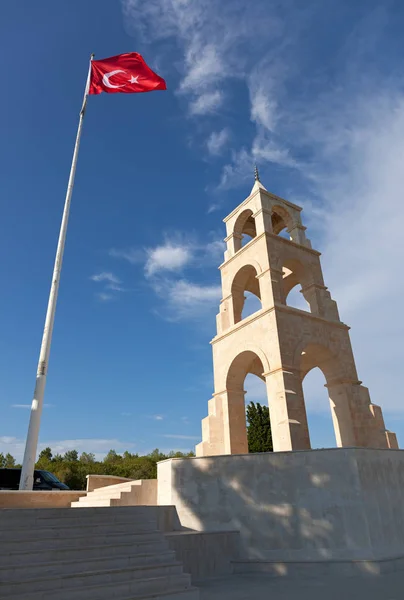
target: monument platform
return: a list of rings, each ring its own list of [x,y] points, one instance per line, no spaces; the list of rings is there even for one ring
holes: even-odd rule
[[[340,448],[332,449],[171,459],[158,464],[158,505],[175,505],[182,526],[195,531],[240,531],[239,556],[246,570],[255,563],[286,561],[342,561],[351,560],[380,561],[404,556],[404,451],[361,448]]]

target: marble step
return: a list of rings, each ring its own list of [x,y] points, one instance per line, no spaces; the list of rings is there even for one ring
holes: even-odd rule
[[[157,533],[157,529],[155,521],[146,521],[139,525],[135,525],[131,522],[127,522],[107,524],[101,523],[97,524],[69,526],[51,527],[42,527],[39,532],[38,529],[12,529],[0,531],[0,548],[3,543],[19,542],[24,542],[46,540],[82,538],[87,537],[91,540],[92,537],[111,536],[116,537],[129,534],[136,535],[144,535]]]
[[[126,534],[93,536],[89,538],[86,536],[67,538],[66,539],[60,538],[22,542],[8,542],[7,545],[0,545],[0,555],[9,553],[18,554],[22,557],[23,554],[31,555],[34,553],[40,553],[48,551],[54,552],[82,548],[84,551],[95,546],[100,547],[109,547],[116,545],[129,544],[134,547],[138,547],[140,551],[146,552],[153,551],[160,551],[167,548],[167,541],[161,537],[161,532],[156,533],[136,534]]]
[[[23,550],[15,552],[8,552],[7,548],[2,548],[0,556],[0,570],[11,564],[23,568],[59,561],[84,560],[121,557],[126,556],[143,557],[154,556],[159,559],[171,552],[167,542],[160,539],[152,543],[133,544],[132,542],[121,544],[107,544],[95,545],[86,547],[76,546],[69,548],[61,548],[51,550],[47,548],[40,551],[30,552]]]
[[[99,488],[91,492],[88,492],[87,497],[102,496],[112,494],[118,494],[124,492],[130,491],[134,488],[140,489],[141,486],[134,483],[127,483],[129,484],[124,484]]]
[[[18,512],[24,513],[25,509],[17,510],[12,510],[7,519],[3,512],[9,512],[8,508],[0,510],[0,531],[15,530],[30,528],[33,529],[41,529],[45,527],[61,527],[65,526],[72,527],[84,525],[98,524],[106,520],[109,524],[115,523],[129,522],[134,527],[148,523],[156,522],[156,513],[154,507],[150,507],[153,510],[143,510],[149,507],[142,507],[132,506],[128,507],[116,507],[112,513],[109,507],[85,507],[80,511],[69,509],[55,509],[61,512],[57,514],[44,515],[48,509],[34,509],[37,514],[33,514],[17,516]]]
[[[115,583],[107,585],[68,589],[59,589],[55,598],[55,591],[36,592],[18,595],[12,595],[2,596],[2,600],[150,600],[199,600],[199,590],[191,586],[189,575],[174,576],[154,578],[133,582]]]
[[[26,564],[5,564],[1,561],[0,574],[0,582],[5,584],[10,581],[14,581],[22,582],[26,580],[32,580],[39,579],[61,575],[72,575],[85,572],[119,569],[153,569],[177,564],[175,552],[169,551],[164,553],[143,555],[130,554],[92,558],[86,556],[82,554],[69,560],[61,560],[45,562],[30,565]]]
[[[73,509],[69,509],[73,513],[79,517],[60,520],[57,518],[48,519],[42,522],[32,523],[26,523],[18,522],[16,527],[10,523],[4,524],[0,523],[0,532],[7,531],[14,531],[31,529],[36,531],[38,535],[46,528],[58,528],[66,527],[79,529],[85,526],[101,524],[106,521],[98,517],[81,518],[80,513],[85,510],[90,510],[86,507],[82,507],[82,510],[78,511]],[[115,519],[106,519],[107,524],[115,524],[124,523],[135,532],[137,529],[144,530],[147,528],[157,529],[157,523],[156,519],[138,518],[128,519],[123,517]],[[121,510],[121,507],[113,507],[117,510]],[[99,508],[93,507],[92,510],[100,510]],[[107,510],[112,510],[109,506]]]
[[[92,499],[87,497],[81,502],[79,501],[72,502],[71,505],[72,508],[95,507],[110,507],[111,505],[111,499],[106,497],[106,498],[97,499],[99,498]]]
[[[91,494],[96,493],[102,491],[121,489],[124,489],[129,488],[134,485],[138,485],[140,484],[136,484],[135,480],[131,481],[130,481],[102,487],[96,489],[90,492],[87,493]]]
[[[9,580],[5,579],[0,581],[0,598],[4,599],[8,595],[16,594],[19,595],[37,592],[53,591],[59,600],[59,596],[60,590],[69,590],[70,593],[78,588],[80,590],[88,586],[100,586],[114,583],[117,584],[122,583],[131,584],[136,591],[136,585],[142,588],[142,582],[152,579],[177,576],[182,577],[183,573],[181,563],[174,562],[167,565],[146,566],[132,567],[124,569],[120,568],[114,569],[106,569],[90,571],[78,571],[74,573],[69,573],[61,575],[53,575],[23,580]]]

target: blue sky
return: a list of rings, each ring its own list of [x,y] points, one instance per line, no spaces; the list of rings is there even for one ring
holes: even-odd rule
[[[4,90],[0,98],[1,252],[1,394],[0,451],[22,456],[56,244],[70,162],[90,52],[100,58],[136,50],[167,81],[168,91],[135,95],[103,95],[90,98],[85,121],[60,290],[40,440],[61,452],[73,447],[101,455],[110,449],[146,452],[154,448],[189,450],[200,438],[200,421],[206,414],[212,386],[211,340],[220,296],[218,266],[222,259],[223,217],[248,195],[253,182],[252,165],[257,161],[266,188],[304,207],[303,218],[314,246],[323,252],[324,277],[344,321],[352,326],[351,335],[360,379],[369,387],[372,401],[383,406],[387,426],[404,439],[404,407],[402,396],[403,321],[401,317],[403,245],[404,76],[403,61],[404,6],[400,1],[270,0],[153,0],[33,2],[25,1],[3,3],[0,12],[0,65]],[[312,371],[304,385],[314,446],[334,446],[330,412],[321,374]],[[248,399],[263,400],[262,387],[248,376]]]

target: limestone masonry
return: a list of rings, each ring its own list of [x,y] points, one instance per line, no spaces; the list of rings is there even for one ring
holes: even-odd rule
[[[250,195],[224,219],[227,230],[225,260],[220,267],[223,295],[217,320],[217,334],[212,341],[214,369],[214,394],[209,403],[208,417],[202,421],[202,442],[195,448],[198,456],[248,453],[243,381],[249,372],[265,380],[269,405],[274,451],[311,449],[302,384],[305,375],[314,367],[320,367],[326,379],[337,445],[343,447],[399,448],[395,434],[386,430],[381,408],[371,403],[368,389],[359,382],[351,346],[348,326],[340,321],[337,305],[324,284],[319,252],[313,249],[302,224],[300,207],[268,192],[260,182],[256,172],[256,180]],[[286,306],[287,295],[299,282],[311,312]],[[242,320],[242,312],[246,290],[261,299],[261,309]],[[252,240],[242,247],[243,233],[251,236]],[[279,235],[285,228],[291,239],[286,239]]]

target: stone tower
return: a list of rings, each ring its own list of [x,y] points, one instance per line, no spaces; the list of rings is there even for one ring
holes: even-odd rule
[[[249,372],[265,380],[269,405],[274,451],[311,449],[302,384],[305,375],[314,367],[319,367],[325,376],[338,446],[385,448],[398,448],[395,434],[386,430],[381,408],[371,403],[368,390],[359,382],[350,342],[349,327],[340,321],[337,305],[324,284],[319,252],[313,249],[302,224],[300,207],[268,192],[260,182],[256,170],[256,179],[250,195],[224,219],[227,230],[225,260],[220,267],[223,295],[217,320],[217,334],[212,341],[214,370],[214,394],[209,403],[208,416],[202,422],[202,441],[196,448],[197,456],[247,453],[244,379]],[[310,308],[310,312],[286,306],[287,295],[297,284],[301,284],[301,291]],[[243,319],[242,314],[246,290],[261,299],[261,309]],[[244,233],[253,238],[242,246]],[[286,230],[290,239],[278,235]]]

